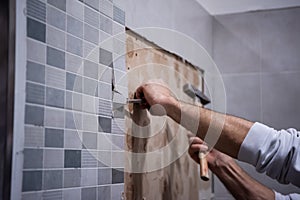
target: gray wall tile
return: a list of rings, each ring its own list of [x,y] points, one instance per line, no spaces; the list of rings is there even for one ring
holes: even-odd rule
[[[112,169],[110,168],[104,168],[102,169],[98,169],[98,185],[101,185],[112,184]]]
[[[68,170],[64,170],[64,186],[65,188],[74,187],[80,187],[81,181],[81,170],[79,169],[66,169]]]
[[[77,93],[73,93],[68,91],[66,91],[66,108],[74,110],[81,111],[82,109],[82,95]],[[76,128],[81,129],[81,124],[77,124],[78,127]]]
[[[100,14],[100,29],[107,33],[111,35],[112,33],[112,19],[109,18],[105,16]]]
[[[99,10],[99,0],[84,0],[85,3],[89,6],[96,10]]]
[[[83,41],[80,39],[74,37],[70,35],[67,35],[67,51],[76,55],[81,56],[83,55]]]
[[[98,167],[110,167],[112,162],[112,152],[110,151],[100,151],[99,150],[97,159],[98,161]]]
[[[67,53],[66,56],[66,69],[71,72],[77,73],[78,74],[82,74],[83,70],[83,59],[81,57]]]
[[[27,59],[31,61],[35,61],[41,64],[45,64],[46,60],[46,48],[45,44],[43,44],[39,42],[29,39],[27,39]]]
[[[65,49],[65,33],[57,29],[50,26],[47,26],[47,40],[46,38],[47,44],[51,44],[50,45],[63,50]]]
[[[84,17],[84,8],[83,4],[78,1],[71,0],[67,0],[66,3],[66,7],[67,13],[83,21]]]
[[[98,129],[97,118],[98,117],[93,114],[83,114],[83,130],[85,131],[96,132]]]
[[[111,187],[111,191],[112,197],[111,195],[111,200],[118,200],[124,198],[123,194],[124,192],[124,184],[120,184],[116,185],[112,185]]]
[[[101,98],[109,100],[112,100],[112,88],[111,84],[107,84],[102,82],[99,82],[98,89],[98,96]]]
[[[95,187],[91,187],[89,188],[82,188],[81,191],[81,199],[88,199],[93,200],[91,199],[96,199],[97,195],[97,188]]]
[[[105,100],[101,99],[99,99],[99,103],[98,114],[105,116],[109,116],[108,117],[112,116],[112,102],[110,101]]]
[[[46,41],[45,36],[46,38],[46,28],[45,24],[42,23],[37,21],[30,18],[27,18],[27,36],[31,38],[35,39],[39,41],[44,42]]]
[[[115,168],[117,169],[112,169],[112,184],[120,183],[124,183],[124,170],[121,168]]]
[[[45,66],[34,62],[28,61],[27,62],[26,79],[31,81],[41,83],[45,83]]]
[[[101,150],[111,150],[112,143],[111,139],[111,135],[110,134],[106,134],[98,133],[97,138],[98,142],[97,146],[98,144],[98,148],[96,149]]]
[[[99,14],[95,11],[87,7],[85,7],[84,10],[84,21],[89,24],[97,28],[99,28]]]
[[[65,71],[61,70],[57,68],[49,67],[47,65],[46,70],[46,85],[52,87],[63,89],[65,89],[66,79],[66,75]]]
[[[44,168],[63,168],[64,166],[64,151],[59,149],[45,149],[44,152]]]
[[[99,80],[106,83],[111,84],[112,74],[112,69],[109,67],[105,66],[101,64],[99,66]]]
[[[72,189],[64,190],[63,193],[63,199],[66,200],[81,200],[81,189],[79,188],[75,188],[77,189]]]
[[[124,136],[120,135],[112,135],[112,150],[124,150],[125,143],[125,139]]]
[[[103,117],[99,116],[98,120],[99,124],[99,132],[103,132],[110,133],[111,131],[111,118]]]
[[[33,193],[26,193],[22,194],[22,200],[41,200],[42,198],[42,192],[35,192]]]
[[[125,12],[121,9],[115,6],[113,8],[113,19],[123,25],[125,25]]]
[[[97,133],[87,132],[83,132],[83,136],[82,134],[83,140],[83,146],[87,149],[97,149]]]
[[[84,63],[84,75],[91,78],[98,80],[98,64],[90,61],[89,60],[85,60]]]
[[[82,115],[78,113],[72,112],[66,112],[65,121],[65,126],[66,128],[80,130],[82,126],[81,123],[82,125]]]
[[[79,150],[65,150],[64,159],[64,167],[67,168],[80,168],[81,166],[81,151]]]
[[[47,6],[47,24],[49,24],[56,27],[57,28],[62,29],[60,30],[65,30],[66,26],[66,14],[50,6]]]
[[[113,66],[113,58],[112,53],[104,49],[100,48],[99,55],[99,62],[104,65],[111,67]]]
[[[22,190],[23,192],[28,191],[37,191],[42,189],[42,171],[24,171],[23,173],[22,186]]]
[[[44,145],[44,128],[40,127],[37,127],[25,126],[25,132],[24,147],[43,147]]]
[[[97,169],[81,169],[81,186],[93,186],[97,185]]]
[[[95,80],[88,78],[84,78],[83,87],[84,85],[83,90],[84,88],[83,93],[88,95],[95,96],[97,93],[98,82]]]
[[[57,190],[53,191],[47,191],[43,192],[43,200],[54,200],[52,199],[59,200],[63,200],[63,197],[62,190]]]
[[[65,134],[64,139],[65,137],[64,143],[64,147],[67,148],[81,149],[82,147],[82,136],[81,132],[80,132],[77,130],[65,130]]]
[[[38,169],[43,167],[43,150],[41,149],[29,149],[25,148],[24,151],[24,163],[23,168],[26,169]]]
[[[45,147],[52,147],[63,148],[64,140],[64,130],[58,129],[52,129],[46,128],[45,131]]]
[[[82,150],[81,161],[82,168],[93,168],[97,167],[97,153],[96,151],[86,150]]]
[[[78,75],[72,73],[68,73],[67,71],[66,82],[66,89],[69,90],[78,92],[82,92],[82,77]]]
[[[97,112],[97,110],[98,104],[97,106],[98,101],[97,103],[97,98],[93,97],[94,96],[83,95],[83,112],[94,114],[98,113]]]
[[[43,179],[44,177],[43,184],[43,189],[46,190],[51,189],[55,189],[62,188],[62,183],[63,171],[61,170],[46,170],[45,169]]]
[[[43,126],[44,124],[44,108],[35,106],[31,106],[27,105],[25,107],[25,124],[31,124],[39,126]]]
[[[111,186],[102,186],[98,187],[98,200],[106,200],[111,199]]]
[[[45,110],[45,126],[61,128],[64,128],[65,120],[65,112],[63,110],[53,109],[47,107]]]
[[[27,82],[26,85],[26,102],[30,103],[34,103],[43,105],[44,103],[45,91],[45,87],[41,85],[31,83]]]
[[[57,49],[55,49],[51,47],[47,47],[47,64],[49,65],[63,69],[65,69],[65,54],[64,52]]]
[[[93,43],[97,45],[99,44],[99,30],[87,24],[85,24],[84,27],[84,38],[85,40]]]
[[[114,17],[113,16],[113,5],[110,1],[106,0],[100,0],[100,12],[105,15],[109,17],[110,18]]]
[[[46,18],[46,7],[45,3],[42,2],[37,0],[27,0],[26,7],[27,5],[27,15],[34,18],[38,19],[44,22],[45,22]]]
[[[63,90],[61,90],[53,88],[47,87],[46,90],[46,105],[48,106],[52,106],[62,108],[64,107],[65,93]]]
[[[66,11],[66,0],[47,0],[47,2],[51,5],[55,6],[55,7],[60,9],[64,11]]]
[[[113,118],[112,121],[112,134],[116,134],[123,135],[125,134],[126,127],[125,126],[125,119],[115,118]]]
[[[112,153],[112,157],[115,159],[112,159],[112,164],[111,166],[115,168],[121,168],[125,166],[125,155],[124,151],[113,151]]]
[[[83,22],[80,21],[76,19],[75,18],[68,15],[67,18],[67,32],[71,34],[80,38],[83,38]]]

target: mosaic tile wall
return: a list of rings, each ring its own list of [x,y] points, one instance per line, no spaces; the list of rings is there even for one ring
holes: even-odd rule
[[[99,44],[111,36],[123,32],[125,28],[125,12],[111,1],[107,0],[27,0],[27,53],[26,87],[25,126],[24,158],[22,188],[22,199],[35,199],[54,200],[58,199],[73,200],[80,199],[84,200],[97,199],[101,200],[120,199],[124,185],[124,174],[122,170],[124,166],[124,133],[121,126],[125,123],[122,115],[112,118],[112,74],[125,74],[125,57],[119,55],[126,48],[122,37],[114,39],[112,43],[102,48]]]

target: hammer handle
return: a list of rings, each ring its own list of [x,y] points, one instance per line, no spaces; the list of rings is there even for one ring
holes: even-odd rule
[[[200,176],[203,181],[207,181],[209,180],[208,167],[207,161],[205,155],[205,154],[200,152],[198,155],[200,162]]]

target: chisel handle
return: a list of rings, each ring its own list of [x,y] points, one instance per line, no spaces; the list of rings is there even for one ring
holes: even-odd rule
[[[207,161],[204,153],[199,152],[198,155],[200,162],[200,176],[203,181],[207,181],[209,180],[208,167]]]

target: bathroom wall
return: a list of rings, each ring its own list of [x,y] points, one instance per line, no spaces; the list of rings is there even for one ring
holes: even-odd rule
[[[300,37],[300,21],[299,23],[300,11],[299,7],[290,9],[274,10],[214,16],[213,25],[213,57],[222,74],[226,90],[227,99],[227,112],[254,121],[262,122],[277,129],[288,128],[295,128],[300,129],[300,108],[298,102],[300,95]],[[299,189],[290,185],[281,185],[267,177],[257,173],[253,167],[243,163],[240,163],[242,167],[256,179],[266,185],[283,193],[294,192],[300,192]],[[215,188],[216,199],[233,199],[220,182],[216,179]]]

